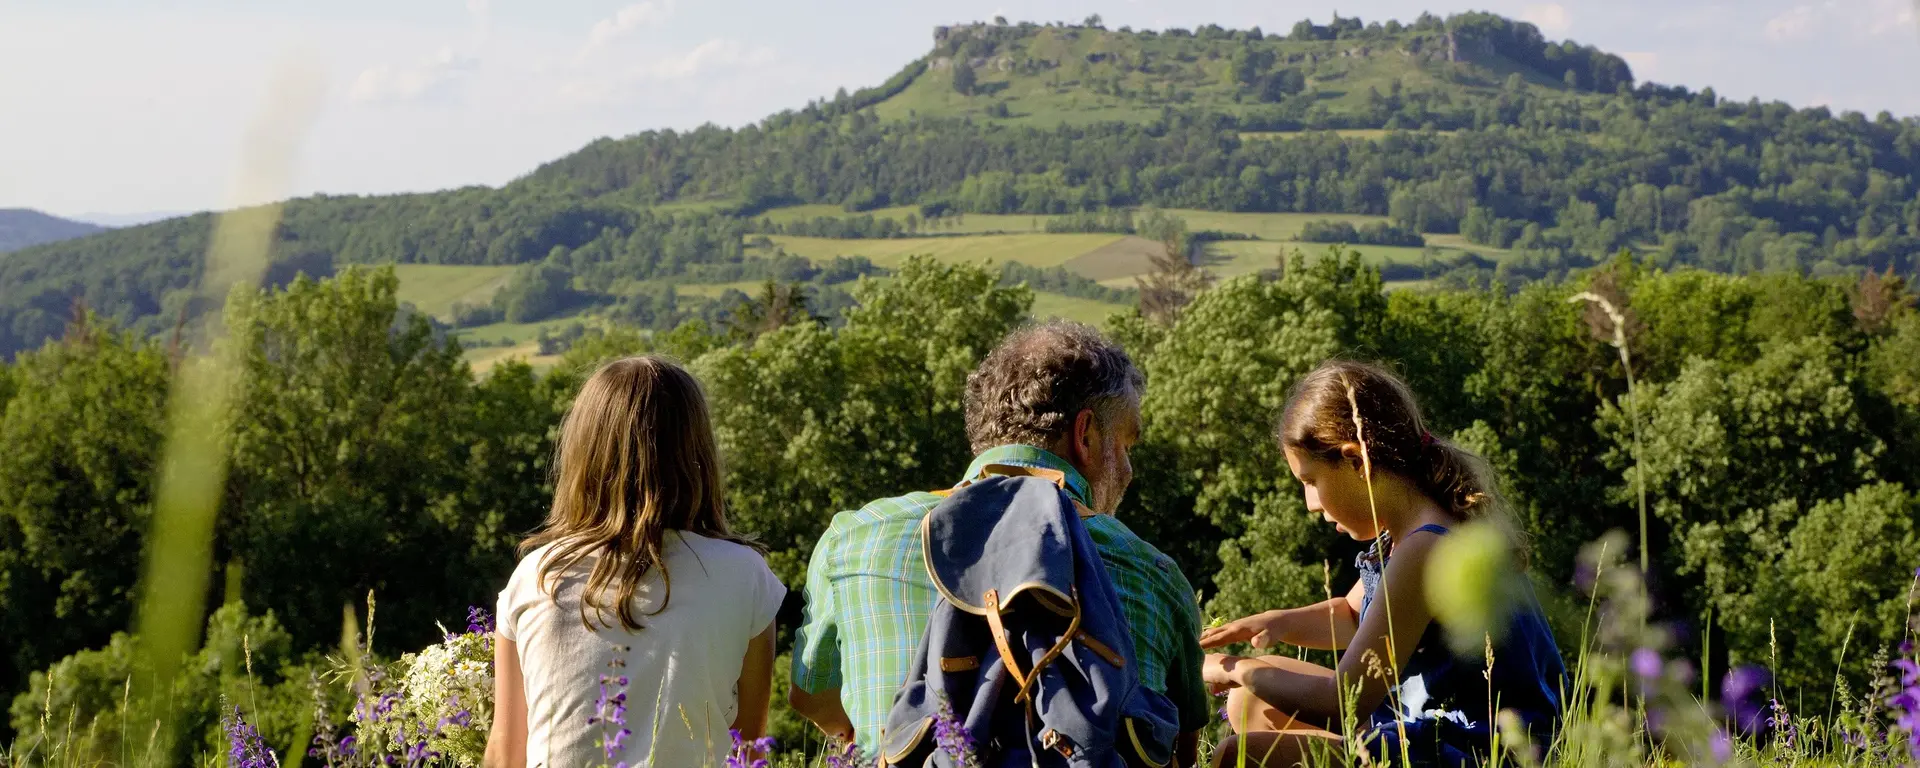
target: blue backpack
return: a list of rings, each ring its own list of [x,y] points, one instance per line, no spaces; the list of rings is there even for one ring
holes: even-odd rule
[[[1116,591],[1070,498],[1058,485],[1041,478],[990,475],[953,490],[923,521],[923,547],[927,570],[940,595],[903,688],[896,695],[881,742],[883,766],[958,768],[959,762],[936,746],[936,721],[944,710],[967,730],[978,765],[1088,768],[1157,767],[1169,764],[1177,729],[1175,707],[1169,698],[1142,685],[1133,662],[1134,648]]]

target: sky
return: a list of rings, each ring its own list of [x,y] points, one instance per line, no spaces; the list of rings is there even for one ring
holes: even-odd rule
[[[1623,55],[1639,79],[1715,90],[1724,97],[1920,117],[1920,39],[1915,0],[1384,0],[1351,3],[1320,0],[947,0],[940,3],[881,0],[0,0],[0,207],[30,207],[70,217],[217,209],[277,196],[377,194],[503,184],[602,136],[619,137],[650,129],[743,125],[845,88],[874,86],[931,48],[933,26],[1005,16],[1014,21],[1078,21],[1097,12],[1109,27],[1162,28],[1208,24],[1283,32],[1304,17],[1324,22],[1336,12],[1370,21],[1482,9],[1533,21],[1552,39],[1572,39]],[[306,72],[312,111],[285,177],[268,186],[237,184],[242,141],[271,96],[285,97],[286,72]]]

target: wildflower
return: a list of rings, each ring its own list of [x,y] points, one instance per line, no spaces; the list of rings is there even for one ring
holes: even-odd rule
[[[871,761],[867,760],[858,745],[854,743],[848,743],[826,755],[825,760],[826,768],[873,768]]]
[[[1583,561],[1576,566],[1575,573],[1575,584],[1581,591],[1590,593],[1594,588],[1597,582],[1598,569],[1594,564]]]
[[[317,674],[310,674],[309,684],[315,700],[314,720],[315,724],[315,733],[307,756],[321,759],[324,765],[331,767],[352,759],[354,753],[352,736],[340,737],[336,727],[329,714],[324,690]]]
[[[973,740],[967,728],[955,716],[948,702],[941,700],[934,724],[936,749],[948,757],[953,764],[961,766],[975,766],[979,763],[973,751],[974,747]]]
[[[265,743],[255,727],[246,721],[238,707],[232,707],[223,724],[229,741],[229,768],[279,768],[277,757]]]
[[[1912,647],[1910,642],[1903,642],[1901,648],[1902,657],[1893,661],[1891,665],[1900,670],[1900,691],[1886,701],[1894,713],[1896,726],[1908,734],[1909,752],[1914,759],[1920,760],[1920,666],[1911,657]]]
[[[1726,763],[1732,759],[1733,751],[1731,739],[1728,733],[1716,727],[1710,739],[1710,748],[1715,761],[1722,764]]]
[[[1663,661],[1658,652],[1651,648],[1643,647],[1634,651],[1631,657],[1631,664],[1635,674],[1644,681],[1652,681],[1660,678],[1663,670]]]
[[[598,744],[602,749],[607,760],[612,761],[623,747],[625,739],[631,736],[631,730],[626,727],[626,706],[629,678],[624,675],[601,675],[600,680],[600,695],[596,703],[595,714],[587,719],[587,724],[600,726],[601,734]],[[624,648],[618,648],[619,653],[609,662],[609,667],[616,670],[624,667]]]
[[[769,764],[765,757],[766,753],[774,747],[774,738],[764,737],[750,741],[745,740],[737,729],[730,731],[733,746],[726,758],[725,764],[726,768],[766,768]]]
[[[495,622],[491,615],[481,607],[470,607],[468,613],[468,621],[467,632],[473,634],[489,634],[495,631]]]
[[[1744,665],[1730,670],[1722,682],[1722,698],[1735,725],[1742,733],[1751,732],[1761,724],[1762,708],[1756,695],[1771,684],[1771,675],[1765,668],[1753,665]]]
[[[1794,749],[1797,733],[1797,729],[1790,714],[1784,705],[1776,699],[1771,699],[1770,704],[1771,713],[1768,719],[1768,725],[1775,730],[1776,738],[1782,749],[1789,750]]]

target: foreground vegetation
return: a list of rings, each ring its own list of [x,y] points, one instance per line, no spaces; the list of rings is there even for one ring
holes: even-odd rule
[[[1639,532],[1638,497],[1646,496],[1654,619],[1678,630],[1649,647],[1698,665],[1692,687],[1749,663],[1773,670],[1778,701],[1828,735],[1794,742],[1839,760],[1841,721],[1887,733],[1886,708],[1869,708],[1904,637],[1920,543],[1920,315],[1900,281],[1655,270],[1624,257],[1569,283],[1475,292],[1383,291],[1380,273],[1354,257],[1294,258],[1281,270],[1225,281],[1166,314],[1117,313],[1107,325],[1147,370],[1146,430],[1123,520],[1176,557],[1218,616],[1310,601],[1351,580],[1352,547],[1305,513],[1267,430],[1291,381],[1327,356],[1388,360],[1424,395],[1436,425],[1493,460],[1535,541],[1533,575],[1562,639],[1593,638],[1581,661],[1596,670],[1635,651],[1611,634],[1623,618],[1585,613],[1579,552],[1611,529]],[[379,618],[359,640],[377,660],[426,647],[470,604],[487,605],[511,566],[513,543],[543,516],[552,428],[584,371],[607,357],[650,349],[689,361],[711,391],[736,523],[770,545],[775,572],[797,585],[814,540],[832,513],[905,489],[943,487],[967,461],[958,394],[973,361],[1030,312],[1032,293],[978,267],[908,259],[888,280],[861,279],[838,326],[762,304],[723,327],[693,320],[660,334],[613,328],[582,335],[548,373],[506,361],[477,377],[425,317],[401,310],[392,271],[355,271],[230,299],[226,311],[245,385],[226,420],[232,436],[206,606],[219,606],[199,651],[165,687],[181,735],[159,762],[223,753],[222,701],[242,706],[268,746],[294,756],[313,734],[314,682],[340,663],[342,609],[378,596]],[[120,762],[139,750],[142,694],[130,621],[176,349],[82,314],[59,338],[0,369],[0,581],[0,679],[14,694],[8,726],[15,756],[62,750],[62,764]],[[1584,290],[1625,311],[1623,357],[1610,319],[1574,296]],[[339,724],[349,711],[348,689],[324,686],[318,704]],[[806,745],[806,730],[783,710],[775,733],[785,744]],[[1598,678],[1586,705],[1617,702],[1625,683]],[[1593,716],[1631,738],[1640,728],[1617,708]]]

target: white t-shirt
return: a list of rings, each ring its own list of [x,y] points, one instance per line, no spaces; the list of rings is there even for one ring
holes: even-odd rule
[[[640,631],[628,633],[610,611],[590,630],[582,624],[579,599],[595,557],[584,558],[559,580],[551,597],[540,590],[539,563],[552,546],[539,548],[521,560],[498,600],[498,632],[517,644],[528,706],[527,766],[559,768],[624,762],[630,767],[679,768],[722,764],[731,746],[729,730],[738,708],[738,679],[748,643],[773,622],[786,591],[757,552],[738,544],[682,531],[667,531],[663,549],[672,589],[664,590],[659,567],[650,569],[635,594]],[[601,676],[628,676],[625,727],[632,732],[611,759],[594,743],[622,726],[589,724],[602,695]],[[656,615],[645,615],[658,609],[664,591],[668,606]],[[605,695],[612,697],[617,687],[609,684]]]

